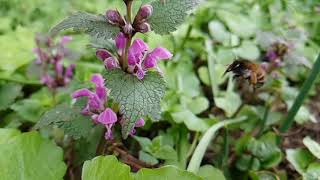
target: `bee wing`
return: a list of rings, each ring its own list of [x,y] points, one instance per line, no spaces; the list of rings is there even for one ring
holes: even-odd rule
[[[286,62],[290,63],[288,64],[293,64],[298,65],[296,64],[301,64],[309,68],[313,67],[312,66],[312,65],[308,59],[301,53],[296,51],[291,51],[284,56]]]
[[[281,40],[281,39],[282,38],[278,37],[272,33],[268,32],[264,32],[260,31],[258,32],[257,32],[256,36],[257,42],[262,48],[266,50],[267,49],[274,43]]]

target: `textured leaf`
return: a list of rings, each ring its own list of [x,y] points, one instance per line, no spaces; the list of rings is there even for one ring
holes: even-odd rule
[[[72,29],[76,31],[83,31],[91,36],[95,38],[99,38],[106,39],[114,38],[116,34],[119,30],[117,27],[112,25],[108,23],[105,16],[103,15],[94,15],[89,13],[83,12],[78,12],[68,17],[51,29],[50,33],[53,35],[57,35],[60,31],[68,29]]]
[[[60,104],[55,107],[44,114],[36,125],[35,128],[39,128],[48,126],[52,125],[56,125],[64,130],[66,134],[70,135],[71,136],[76,139],[78,139],[81,137],[87,137],[93,125],[93,124],[90,118],[86,116],[81,115],[80,112],[81,112],[80,108],[84,106],[78,105],[77,104],[72,107],[66,104]]]
[[[0,110],[3,110],[9,107],[14,101],[21,93],[22,86],[18,84],[10,83],[6,84],[5,84],[1,86],[0,87]]]
[[[63,179],[66,170],[66,166],[63,161],[63,154],[62,149],[53,144],[51,140],[44,139],[36,132],[32,132],[24,133],[19,135],[15,132],[15,136],[11,137],[7,142],[0,144],[0,152],[3,156],[0,156],[0,172],[2,180],[18,180],[22,179],[27,180],[42,180],[40,179],[52,180]],[[4,130],[0,129],[0,133]]]
[[[157,0],[151,3],[153,7],[153,13],[149,20],[149,22],[153,31],[159,34],[167,34],[176,30],[176,27],[184,22],[185,17],[187,16],[187,12],[191,10],[197,6],[200,2],[200,0],[164,0],[166,1],[161,0]]]
[[[120,70],[115,70],[111,71],[107,71],[104,75],[107,83],[107,87],[111,89],[110,96],[114,101],[120,104],[120,113],[124,115],[125,122],[122,128],[122,134],[123,138],[126,138],[138,119],[147,116],[151,117],[154,120],[158,120],[160,117],[160,101],[164,95],[165,91],[165,83],[162,77],[158,73],[154,72],[149,72],[142,81],[137,79],[136,77],[130,74],[127,74]]]
[[[166,166],[156,169],[144,169],[146,168],[141,169],[138,173],[135,174],[134,179],[137,180],[151,180],[149,179],[156,180],[165,180],[169,179],[180,180],[199,180],[203,179],[199,177],[190,172],[183,170],[181,170],[173,166]]]
[[[83,166],[82,175],[82,179],[85,180],[131,180],[133,179],[130,174],[130,167],[118,161],[116,157],[114,156],[100,156],[88,161],[86,161]]]

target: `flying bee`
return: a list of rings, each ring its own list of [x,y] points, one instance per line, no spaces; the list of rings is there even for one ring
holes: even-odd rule
[[[254,89],[261,87],[264,83],[265,81],[265,77],[266,73],[264,69],[258,64],[252,62],[248,60],[240,59],[241,60],[236,60],[231,64],[228,67],[224,74],[225,75],[226,73],[231,72],[238,78],[242,78],[248,80],[249,84],[253,86]]]

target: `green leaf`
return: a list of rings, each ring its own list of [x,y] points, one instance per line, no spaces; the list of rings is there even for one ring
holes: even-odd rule
[[[252,171],[249,173],[251,178],[253,179],[251,180],[279,180],[280,178],[275,174],[271,172],[265,171],[261,171],[255,172],[257,171]]]
[[[235,49],[234,51],[236,54],[238,56],[244,59],[254,60],[258,59],[260,55],[260,51],[256,44],[250,41],[243,41],[240,47]]]
[[[72,29],[76,31],[83,31],[88,34],[94,38],[101,38],[105,40],[107,39],[114,38],[116,34],[120,30],[115,26],[114,26],[107,22],[106,17],[103,15],[94,15],[89,13],[83,12],[78,12],[68,17],[58,24],[51,29],[50,32],[53,36],[57,35],[60,31],[68,29]]]
[[[225,179],[224,175],[222,171],[210,165],[203,165],[205,166],[201,166],[199,170],[197,175],[198,175],[204,179],[205,180],[225,180]]]
[[[319,143],[313,140],[308,136],[309,137],[305,137],[303,140],[303,143],[313,155],[319,159],[320,159],[320,147]]]
[[[139,159],[151,165],[155,165],[159,163],[158,159],[157,159],[151,155],[143,151],[139,151]]]
[[[134,126],[137,120],[146,116],[152,117],[152,120],[158,120],[160,117],[160,101],[164,95],[165,91],[165,83],[162,77],[158,73],[154,72],[150,72],[145,76],[143,80],[138,80],[135,76],[126,73],[121,70],[114,70],[112,71],[106,71],[104,75],[107,83],[107,87],[111,90],[110,95],[111,98],[120,105],[120,113],[124,115],[125,122],[122,128],[122,134],[123,138],[127,138],[131,130]]]
[[[235,14],[228,11],[222,10],[218,10],[217,13],[218,17],[223,21],[225,22],[232,32],[244,38],[250,37],[251,36],[255,34],[257,28],[255,23],[249,17],[238,13],[239,14]]]
[[[188,99],[189,100],[187,104],[188,108],[189,109],[190,109],[192,113],[196,114],[200,114],[201,113],[209,108],[209,102],[207,98],[201,96],[197,97]]]
[[[210,86],[210,80],[209,71],[207,67],[205,66],[201,66],[198,70],[199,77],[200,79],[205,85]]]
[[[189,130],[196,131],[200,131],[202,132],[208,129],[209,127],[207,123],[203,120],[202,119],[197,117],[195,114],[188,110],[183,110],[185,111],[182,111],[171,113],[171,115],[173,119],[176,123],[182,123],[182,122],[187,126]]]
[[[20,132],[16,129],[0,129],[0,144],[4,144],[9,142],[11,139],[20,134]]]
[[[146,169],[144,168],[134,175],[134,179],[137,180],[151,180],[149,179],[156,180],[165,180],[169,179],[180,180],[199,180],[203,179],[199,177],[190,172],[184,171],[186,170],[181,170],[173,166],[166,166],[156,169]]]
[[[33,48],[33,39],[34,35],[32,31],[32,30],[24,28],[18,27],[15,31],[10,31],[12,32],[0,36],[0,46],[1,52],[6,52],[4,53],[0,53],[0,72],[4,71],[4,76],[10,78],[13,72],[19,68],[27,64],[31,61],[32,61],[32,57],[33,57],[31,49]]]
[[[311,163],[306,171],[304,175],[303,173],[303,180],[319,180],[320,174],[320,163],[312,163],[312,165]]]
[[[46,112],[40,119],[38,123],[37,123],[35,127],[36,129],[48,126],[55,125],[64,130],[66,134],[70,135],[71,136],[76,139],[78,139],[81,137],[87,137],[90,132],[92,128],[93,124],[90,118],[81,114],[81,107],[84,107],[76,104],[72,107],[66,104],[61,104],[59,105],[58,105],[54,108]]]
[[[145,151],[150,153],[151,151],[150,146],[152,146],[152,143],[150,139],[145,137],[143,137],[133,136],[133,137],[140,145],[141,149]]]
[[[130,167],[120,162],[119,162],[115,156],[100,156],[88,161],[86,161],[83,166],[82,175],[82,180],[133,180],[133,179],[130,174]]]
[[[40,101],[33,99],[25,99],[23,100],[18,102],[12,105],[11,108],[12,109],[17,112],[19,116],[26,120],[34,123],[38,121],[41,115],[45,110],[42,105]]]
[[[286,159],[292,164],[296,171],[302,175],[305,171],[310,163],[315,160],[314,156],[308,151],[305,149],[287,149],[286,152]]]
[[[14,101],[21,93],[22,86],[18,84],[10,83],[6,84],[4,84],[0,86],[0,111],[3,110],[4,110],[10,106]]]
[[[200,167],[200,165],[204,156],[205,153],[211,141],[215,136],[217,131],[221,128],[230,124],[237,123],[243,121],[247,119],[246,117],[241,117],[237,119],[227,120],[225,120],[217,123],[211,126],[205,133],[202,137],[195,150],[189,163],[187,170],[191,172],[197,173]]]
[[[2,180],[17,180],[21,179],[30,180],[42,180],[40,179],[52,180],[63,179],[66,170],[66,166],[63,161],[63,154],[62,149],[53,144],[51,140],[47,140],[42,137],[36,132],[31,132],[25,133],[18,135],[14,132],[15,136],[10,138],[7,142],[0,144],[0,152],[3,156],[0,156],[0,172]]]
[[[237,168],[242,171],[246,171],[253,170],[255,171],[259,169],[261,165],[259,160],[250,155],[242,154],[238,160],[237,159],[236,166]]]
[[[152,155],[157,158],[159,159],[168,160],[173,160],[177,159],[177,152],[170,146],[168,145],[164,145],[162,146],[158,149],[152,152]]]
[[[176,30],[176,27],[183,23],[186,16],[187,16],[187,12],[195,8],[200,2],[200,0],[164,0],[166,1],[160,0],[156,0],[151,3],[152,7],[153,7],[153,11],[152,15],[149,20],[151,27],[154,32],[162,35],[167,34]]]
[[[236,93],[232,91],[226,93],[222,93],[222,96],[216,97],[215,96],[215,100],[216,106],[224,110],[227,116],[227,117],[231,117],[237,110],[238,108],[241,104],[241,100],[240,96]]]

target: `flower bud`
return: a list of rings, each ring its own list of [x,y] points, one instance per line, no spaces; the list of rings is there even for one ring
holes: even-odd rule
[[[145,20],[149,18],[152,14],[153,10],[153,7],[150,5],[144,5],[142,6],[141,6],[138,12],[136,17],[137,21]]]
[[[109,23],[120,26],[124,26],[125,25],[125,21],[124,20],[119,12],[120,11],[114,10],[109,10],[106,12],[106,16]]]
[[[131,24],[126,24],[123,28],[124,35],[125,34],[132,34],[133,30],[133,28]]]
[[[151,31],[151,27],[149,23],[145,22],[143,23],[141,23],[140,26],[139,24],[137,28],[136,26],[136,31],[143,33],[147,33],[147,32]]]

